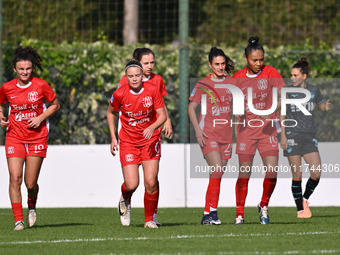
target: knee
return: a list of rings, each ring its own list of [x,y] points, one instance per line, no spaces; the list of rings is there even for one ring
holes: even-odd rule
[[[153,180],[151,181],[146,181],[145,184],[145,189],[147,193],[152,194],[158,190],[158,184],[157,180]]]
[[[10,185],[13,187],[20,187],[22,183],[22,176],[17,176],[11,175],[10,178]]]
[[[29,192],[35,190],[37,190],[39,188],[37,182],[26,182],[26,187],[28,191]]]
[[[137,182],[125,182],[125,187],[128,192],[134,192],[136,190],[139,185],[139,183]]]

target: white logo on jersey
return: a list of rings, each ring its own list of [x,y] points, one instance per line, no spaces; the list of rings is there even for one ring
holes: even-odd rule
[[[158,155],[160,148],[160,142],[157,142],[155,145],[155,150]]]
[[[38,92],[34,91],[32,91],[28,93],[28,101],[32,102],[36,102],[38,99]]]
[[[15,147],[11,146],[7,148],[7,153],[10,154],[14,154],[14,148]]]
[[[258,88],[261,90],[266,90],[268,87],[268,81],[265,79],[260,79],[258,82]]]
[[[232,145],[230,143],[227,148],[224,152],[225,154],[225,156],[229,157],[231,154],[232,149]]]
[[[220,108],[217,106],[213,106],[212,109],[212,115],[215,116],[219,116],[220,114]]]
[[[43,149],[44,151],[44,145],[42,144],[38,144],[40,145],[35,145],[35,153],[38,153],[42,151]]]
[[[22,121],[22,117],[21,113],[15,113],[15,120],[18,121]]]
[[[124,156],[126,157],[125,158],[126,162],[131,162],[135,159],[134,158],[132,154],[128,154]]]
[[[240,143],[239,148],[240,151],[245,151],[246,148],[246,144],[244,143]]]
[[[153,104],[153,102],[152,97],[146,96],[148,97],[143,98],[143,106],[147,108],[152,106]]]
[[[269,137],[270,143],[272,146],[272,147],[276,147],[278,144],[278,138],[275,136],[271,136]]]

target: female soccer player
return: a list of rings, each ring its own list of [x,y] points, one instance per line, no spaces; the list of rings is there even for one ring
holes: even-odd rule
[[[232,94],[227,92],[230,90],[219,88],[214,88],[215,84],[230,84],[231,78],[224,75],[226,71],[229,75],[235,66],[233,62],[220,48],[212,47],[209,54],[209,61],[208,63],[212,73],[198,82],[192,92],[188,109],[189,117],[194,128],[197,140],[201,148],[204,157],[208,164],[213,170],[210,174],[209,182],[206,194],[205,208],[201,224],[206,225],[220,225],[221,222],[217,214],[217,208],[219,199],[221,178],[223,174],[223,168],[231,157],[233,140],[232,137],[232,126],[230,125],[232,112]],[[207,113],[204,115],[200,115],[200,122],[197,121],[196,108],[201,102],[203,94],[206,98],[206,105]],[[229,124],[214,126],[214,119],[222,119]]]
[[[151,49],[147,48],[136,48],[133,54],[133,59],[135,59],[141,63],[143,68],[143,82],[146,82],[146,84],[151,84],[157,87],[162,97],[165,97],[167,94],[164,82],[161,76],[152,72],[155,64],[155,54]],[[165,137],[170,138],[172,134],[172,129],[171,120],[168,113],[166,106],[165,108],[167,119],[165,123],[164,123],[162,131],[166,132],[165,133]],[[128,81],[126,75],[124,75],[119,83],[119,86],[128,85]]]
[[[142,79],[143,69],[141,64],[136,60],[131,60],[126,64],[125,72],[130,86],[122,86],[113,93],[107,112],[107,118],[112,139],[111,146],[111,153],[115,156],[118,145],[117,139],[115,133],[115,114],[121,110],[120,120],[123,125],[119,132],[119,142],[120,158],[124,180],[124,182],[121,187],[122,194],[119,202],[118,209],[122,225],[126,226],[130,225],[131,196],[137,188],[139,184],[139,175],[138,168],[141,163],[144,173],[144,179],[145,191],[144,198],[145,228],[158,228],[157,224],[153,220],[153,215],[157,207],[158,199],[158,180],[159,161],[161,154],[160,132],[159,128],[166,120],[166,115],[162,98],[158,90],[152,86],[146,86]]]
[[[260,215],[260,222],[263,224],[269,224],[268,206],[269,200],[275,187],[276,183],[277,174],[274,170],[278,163],[278,144],[277,133],[273,119],[275,119],[276,112],[269,116],[259,116],[251,112],[248,108],[247,94],[250,87],[252,90],[252,104],[256,110],[266,110],[271,108],[273,88],[277,88],[280,95],[280,90],[285,84],[281,76],[275,68],[264,64],[264,56],[265,52],[257,37],[250,37],[245,52],[245,59],[247,63],[247,67],[235,73],[232,77],[237,78],[237,85],[245,95],[246,109],[245,114],[238,117],[238,122],[236,134],[237,138],[237,146],[236,153],[238,154],[240,167],[239,172],[239,176],[236,185],[236,217],[234,224],[244,224],[244,207],[248,189],[248,184],[251,173],[253,159],[257,149],[261,156],[266,174],[263,184],[263,192],[261,200],[257,207]],[[280,105],[278,103],[278,110]]]
[[[40,55],[31,47],[24,47],[19,46],[15,51],[15,55],[12,63],[14,72],[17,74],[17,78],[3,84],[0,89],[0,113],[1,127],[7,127],[7,131],[5,143],[6,154],[10,178],[9,187],[9,193],[15,222],[15,226],[14,230],[24,230],[24,223],[22,206],[21,183],[22,185],[23,176],[28,193],[28,200],[27,223],[28,227],[32,227],[36,221],[36,205],[39,188],[38,179],[43,160],[46,156],[49,129],[48,118],[58,111],[60,107],[56,95],[46,81],[33,76],[37,67],[42,70]],[[3,111],[3,105],[9,103],[9,115],[7,121]],[[50,105],[46,110],[45,99]],[[25,171],[22,170],[25,164]]]
[[[167,95],[164,82],[161,76],[152,72],[154,67],[155,61],[155,54],[151,49],[147,48],[136,48],[133,53],[133,59],[135,59],[141,63],[143,68],[143,77],[142,81],[148,86],[156,86],[160,93],[163,98]],[[163,126],[162,132],[163,130],[165,133],[165,137],[170,138],[172,134],[172,129],[171,120],[169,116],[166,106],[164,108],[166,113],[167,119]],[[119,83],[119,87],[125,85],[129,85],[126,75],[124,75]],[[156,208],[153,219],[160,227],[160,224],[157,218],[157,208]],[[120,128],[120,122],[119,125]]]
[[[315,137],[316,130],[313,115],[306,115],[302,112],[293,104],[289,104],[287,108],[286,121],[287,127],[282,127],[281,142],[281,146],[284,150],[284,156],[288,157],[288,160],[291,167],[293,179],[291,188],[297,209],[297,218],[310,218],[312,214],[309,208],[308,200],[312,193],[313,193],[319,182],[321,174],[321,161],[318,149],[318,143]],[[329,111],[332,107],[329,100],[325,101],[322,96],[318,87],[308,84],[307,79],[309,71],[309,64],[306,57],[302,57],[298,62],[294,64],[291,70],[291,75],[292,87],[295,87],[307,89],[311,94],[311,98],[305,105],[306,109],[313,114],[316,105],[318,105],[321,111]],[[310,177],[307,182],[304,194],[302,196],[302,190],[301,186],[302,178],[302,170],[301,166],[302,162],[302,157],[303,157],[310,171]],[[304,98],[304,94],[300,93],[287,93],[288,98]]]

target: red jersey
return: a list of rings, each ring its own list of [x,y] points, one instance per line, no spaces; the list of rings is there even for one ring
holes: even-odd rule
[[[146,85],[147,84],[149,83],[155,85],[159,91],[162,97],[166,96],[167,94],[166,90],[165,89],[165,85],[163,80],[161,76],[153,73],[151,73],[148,78],[143,78],[143,83],[144,81]],[[118,88],[121,86],[128,85],[128,81],[125,74],[120,80]]]
[[[232,112],[232,103],[233,99],[232,95],[228,89],[214,88],[214,84],[230,84],[234,83],[234,79],[226,76],[222,79],[213,79],[210,75],[205,78],[201,80],[197,83],[190,96],[189,100],[198,103],[196,104],[201,104],[202,95],[205,94],[207,103],[206,107],[207,111],[206,114],[200,115],[199,124],[200,128],[206,133],[209,139],[222,143],[233,143],[232,134],[233,132],[231,124]]]
[[[147,86],[143,83],[142,89],[137,93],[131,90],[129,86],[122,86],[115,90],[111,98],[110,103],[116,112],[121,111],[120,118],[120,122],[122,123],[122,127],[119,132],[119,140],[135,144],[142,145],[148,142],[143,136],[143,131],[157,120],[157,114],[155,110],[163,107],[164,105],[161,95],[153,86]],[[160,129],[155,129],[152,137],[160,136]]]
[[[53,101],[57,96],[47,82],[39,78],[32,77],[30,82],[25,86],[19,86],[17,78],[3,84],[0,88],[0,103],[5,104],[9,103],[9,114],[8,118],[9,122],[7,129],[6,139],[10,138],[20,142],[29,143],[39,140],[47,143],[49,130],[48,120],[43,121],[38,128],[27,128],[29,118],[30,119],[39,116],[46,110],[45,99],[49,102]]]
[[[251,86],[253,97],[252,95],[254,109],[263,110],[270,109],[272,105],[272,96],[273,98],[272,90],[274,86],[279,90],[286,85],[285,84],[279,72],[273,67],[266,65],[264,65],[262,69],[258,74],[252,75],[247,75],[247,67],[237,72],[232,76],[235,78],[239,78],[235,81],[245,96],[245,115],[240,116],[237,121],[242,122],[237,125],[238,135],[239,138],[260,139],[277,134],[275,122],[268,120],[278,118],[278,114],[275,112],[266,120],[262,120],[259,116],[249,111],[248,106],[247,88]]]

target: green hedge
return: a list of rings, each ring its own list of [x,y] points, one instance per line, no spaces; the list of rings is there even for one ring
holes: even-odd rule
[[[61,105],[61,109],[51,120],[51,127],[50,142],[54,144],[97,144],[110,143],[110,137],[106,120],[107,105],[113,91],[117,86],[120,79],[124,73],[124,66],[131,57],[133,51],[136,46],[119,46],[104,40],[93,43],[86,43],[78,42],[57,44],[45,41],[39,41],[27,39],[23,39],[20,44],[24,46],[29,45],[37,49],[43,60],[43,72],[38,73],[38,76],[46,80],[52,87],[58,95]],[[278,47],[274,49],[266,49],[266,63],[276,67],[284,77],[289,77],[290,69],[293,63],[303,55],[307,55],[312,65],[311,77],[326,78],[333,78],[340,77],[340,62],[335,50],[322,45],[317,48],[310,46],[307,41],[304,46],[296,46]],[[164,142],[178,142],[178,89],[179,83],[178,79],[179,51],[177,45],[137,45],[137,47],[149,47],[156,53],[156,63],[155,72],[161,75],[165,82],[168,95],[165,100],[170,113],[174,129],[174,135],[172,139],[163,139]],[[190,77],[195,78],[203,77],[210,73],[207,63],[208,55],[211,45],[200,45],[190,42]],[[15,76],[11,67],[11,61],[16,44],[4,43],[3,47],[4,71],[4,81],[12,80]],[[229,48],[222,45],[218,45],[235,61],[236,65],[235,71],[245,67],[245,62],[243,57],[244,45],[237,48]],[[327,136],[326,140],[339,140],[339,134],[340,124],[336,117],[333,124],[335,129],[331,137]],[[332,101],[339,105],[339,92],[335,90],[331,93]],[[339,107],[334,107],[335,116],[339,116]]]

